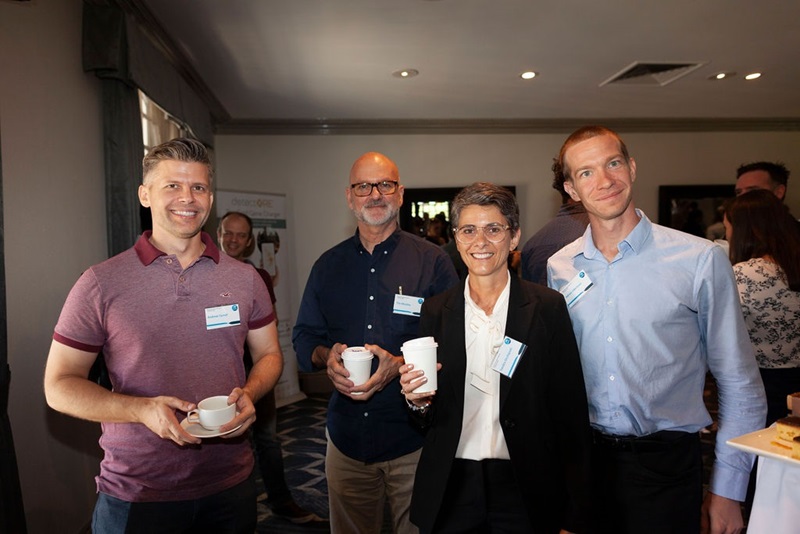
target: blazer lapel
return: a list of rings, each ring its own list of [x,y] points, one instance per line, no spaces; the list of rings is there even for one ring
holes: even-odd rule
[[[439,343],[440,347],[445,346],[449,349],[442,352],[453,356],[451,360],[442,361],[443,365],[449,367],[450,380],[446,387],[450,390],[446,392],[455,400],[459,408],[459,413],[463,413],[464,395],[464,388],[466,368],[465,328],[464,319],[465,307],[464,296],[464,281],[459,286],[461,290],[453,292],[444,304],[442,312],[442,324],[453,327],[445,329],[443,338]]]
[[[535,302],[529,299],[518,278],[512,272],[508,311],[506,322],[505,335],[517,341],[528,344],[529,330],[532,324],[532,320],[537,307]],[[500,408],[502,409],[511,389],[515,379],[501,375],[500,390]],[[523,357],[532,357],[527,352]]]

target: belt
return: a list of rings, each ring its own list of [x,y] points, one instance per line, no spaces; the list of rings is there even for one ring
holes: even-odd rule
[[[592,429],[593,442],[595,446],[617,451],[630,452],[652,452],[668,450],[682,442],[686,439],[692,437],[700,438],[696,433],[692,433],[677,431],[661,431],[651,434],[643,436],[624,436],[612,435],[603,433],[596,429]]]

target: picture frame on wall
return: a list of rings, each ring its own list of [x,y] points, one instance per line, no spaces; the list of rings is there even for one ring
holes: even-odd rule
[[[724,231],[719,235],[722,219],[722,211],[725,201],[735,196],[735,187],[732,183],[724,185],[679,185],[659,186],[658,199],[658,224],[680,230],[701,237],[711,239],[724,239]]]

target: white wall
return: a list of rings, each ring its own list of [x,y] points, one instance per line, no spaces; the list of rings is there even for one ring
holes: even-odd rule
[[[258,192],[287,193],[289,202],[289,225],[295,236],[297,261],[295,312],[312,264],[322,252],[353,233],[355,224],[343,198],[351,164],[362,153],[371,150],[385,153],[398,164],[402,183],[407,187],[458,187],[481,180],[516,186],[520,203],[523,242],[556,213],[561,197],[550,187],[552,159],[567,136],[563,134],[506,134],[500,135],[258,136],[216,136],[217,182],[219,188]],[[800,213],[800,132],[739,132],[735,133],[633,133],[621,134],[638,166],[638,177],[635,188],[635,204],[644,210],[653,221],[658,221],[658,185],[727,184],[735,182],[735,169],[742,163],[757,160],[781,160],[797,174],[790,179],[787,203],[797,217]]]
[[[0,133],[3,181],[9,362],[12,374],[9,411],[13,430],[29,533],[77,533],[90,518],[95,498],[94,476],[98,470],[99,448],[97,441],[99,426],[56,414],[46,407],[42,390],[42,374],[54,326],[67,292],[84,268],[105,258],[106,248],[100,83],[91,75],[83,73],[81,65],[81,0],[39,0],[28,3],[0,2]]]

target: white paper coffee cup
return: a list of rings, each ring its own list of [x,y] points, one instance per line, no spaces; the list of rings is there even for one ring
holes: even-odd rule
[[[415,393],[423,393],[436,391],[438,386],[437,381],[437,349],[438,345],[433,338],[429,336],[406,341],[401,348],[404,358],[406,364],[413,364],[415,370],[421,370],[425,373],[423,375],[428,381],[414,390]]]
[[[374,355],[364,347],[358,346],[354,347],[349,347],[343,351],[342,358],[344,366],[350,373],[349,379],[357,386],[361,385],[367,382],[371,375],[372,360]],[[351,395],[360,395],[364,392],[355,392]]]

